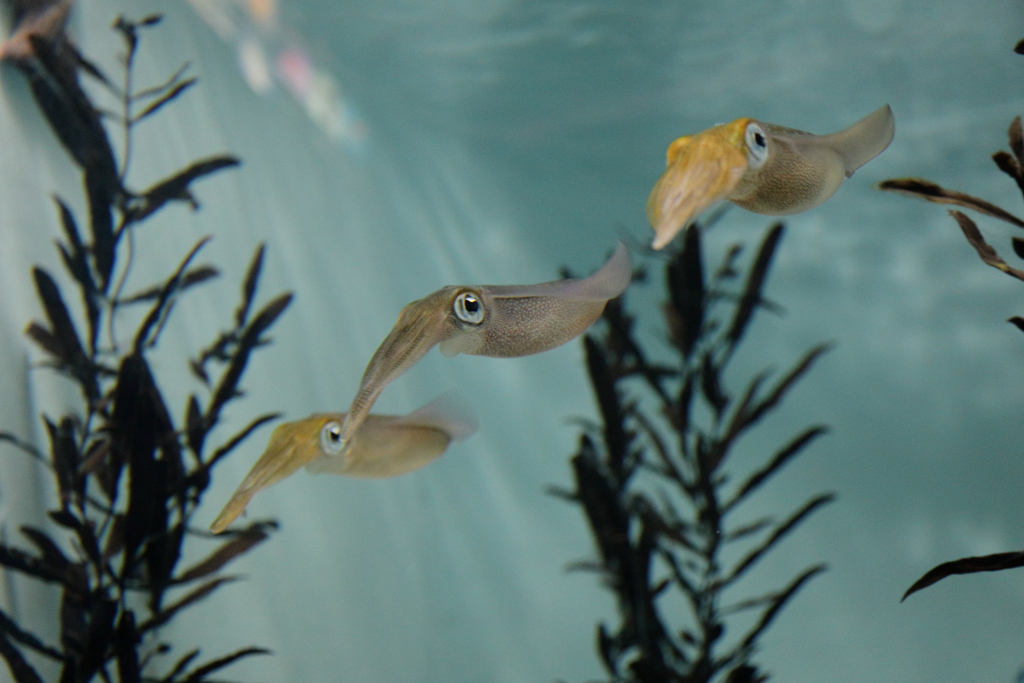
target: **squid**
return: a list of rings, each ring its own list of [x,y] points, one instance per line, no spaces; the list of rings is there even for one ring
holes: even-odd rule
[[[476,420],[468,406],[450,396],[442,396],[406,416],[368,415],[355,434],[350,447],[343,457],[337,457],[335,447],[340,435],[345,413],[322,413],[278,426],[271,435],[266,449],[210,527],[214,533],[221,533],[242,513],[256,493],[288,477],[302,467],[313,473],[328,473],[360,478],[381,478],[397,476],[420,468],[439,458],[452,442],[464,439],[476,431]]]
[[[883,151],[893,139],[895,128],[891,107],[885,105],[842,131],[826,135],[816,135],[747,118],[719,125],[694,135],[681,137],[671,143],[666,153],[667,167],[652,189],[647,202],[647,216],[656,233],[651,247],[661,250],[678,233],[715,202],[726,200],[755,213],[770,215],[787,215],[801,212],[817,206],[834,194],[844,179]]]
[[[532,285],[493,286],[449,286],[404,306],[393,328],[371,358],[334,445],[336,455],[343,455],[350,441],[385,386],[412,366],[436,345],[444,356],[453,357],[460,353],[492,357],[519,357],[538,353],[560,346],[581,334],[601,315],[607,301],[621,294],[630,282],[633,268],[625,245],[620,242],[613,255],[601,269],[584,279],[567,279]]]

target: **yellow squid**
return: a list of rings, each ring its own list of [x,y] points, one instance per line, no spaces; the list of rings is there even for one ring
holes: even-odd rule
[[[826,135],[816,135],[747,118],[719,125],[694,135],[681,137],[671,143],[666,153],[667,167],[652,189],[647,202],[647,216],[655,232],[652,248],[660,249],[715,202],[726,200],[755,213],[770,215],[786,215],[801,212],[821,204],[837,190],[843,180],[886,148],[893,138],[895,127],[891,108],[886,105],[841,131]]]
[[[286,478],[304,466],[311,473],[329,473],[361,478],[380,478],[396,476],[423,467],[442,455],[450,443],[467,437],[476,430],[476,421],[468,407],[449,396],[442,396],[406,416],[368,415],[352,438],[351,446],[341,458],[336,455],[335,445],[340,435],[345,413],[325,413],[312,415],[304,419],[279,425],[272,434],[266,449],[211,526],[213,533],[219,533],[241,514],[256,493]]]
[[[613,255],[603,267],[585,279],[567,279],[532,285],[493,286],[449,286],[404,306],[393,328],[371,358],[341,429],[335,452],[341,455],[385,386],[412,366],[436,344],[447,358],[461,353],[492,357],[517,357],[539,353],[566,343],[584,332],[601,314],[607,301],[622,293],[631,279],[632,267],[625,245],[619,243]]]

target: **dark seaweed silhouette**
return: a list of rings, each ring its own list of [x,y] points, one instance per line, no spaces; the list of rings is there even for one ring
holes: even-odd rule
[[[60,683],[83,683],[99,676],[103,681],[197,683],[239,659],[268,651],[252,646],[200,663],[198,648],[166,661],[172,647],[159,637],[159,627],[236,577],[219,573],[224,566],[267,538],[276,523],[267,519],[227,533],[204,559],[184,569],[179,564],[186,537],[213,538],[191,524],[216,464],[256,429],[277,415],[262,415],[214,449],[206,441],[227,404],[240,396],[239,384],[253,349],[269,342],[264,335],[290,302],[291,294],[280,295],[251,315],[263,258],[263,245],[255,251],[230,328],[189,363],[210,394],[204,401],[192,394],[176,427],[145,356],[156,345],[175,304],[185,291],[218,275],[211,265],[191,265],[208,237],[196,244],[168,278],[132,295],[121,294],[131,262],[133,229],[169,202],[184,201],[197,207],[189,185],[203,176],[238,163],[232,156],[219,156],[197,162],[144,191],[135,193],[125,186],[133,128],[187,90],[196,80],[184,77],[184,67],[163,84],[136,91],[131,80],[141,30],[159,23],[158,15],[135,22],[120,17],[113,26],[126,43],[124,85],[117,86],[61,36],[53,40],[31,39],[35,58],[18,63],[45,118],[82,173],[89,210],[89,240],[84,242],[75,216],[64,201],[56,199],[65,238],[57,243],[65,268],[81,294],[84,326],[76,321],[56,280],[40,266],[32,270],[45,321],[31,323],[25,332],[46,354],[45,364],[71,379],[82,391],[82,412],[44,419],[50,443],[48,453],[6,432],[0,438],[31,455],[53,472],[59,506],[48,514],[64,538],[24,525],[20,529],[32,550],[0,543],[0,566],[54,585],[61,591],[58,644],[48,644],[0,610],[0,652],[17,683],[36,683],[43,680],[30,660],[52,660],[60,670]],[[79,81],[80,75],[93,79],[120,102],[120,114],[101,114]],[[116,334],[114,315],[135,312],[141,321],[127,340]],[[103,119],[115,119],[123,133],[123,156],[118,164]]]
[[[998,206],[976,197],[944,188],[932,182],[916,178],[902,178],[883,181],[877,188],[927,200],[936,203],[960,206],[1003,221],[1020,228],[1024,228],[1024,220]],[[907,590],[900,601],[905,600],[908,596],[949,576],[988,571],[996,571],[1024,566],[1024,551],[965,558],[940,564],[928,571]],[[1024,280],[1024,270],[1011,267],[983,237],[974,221],[962,212],[950,209],[949,214],[954,218],[969,242],[983,262],[1019,280]],[[1008,132],[1010,152],[1000,150],[991,155],[998,168],[1015,181],[1024,195],[1024,129],[1020,115],[1010,123]],[[1011,247],[1018,258],[1024,258],[1024,239],[1011,236]],[[1012,316],[1007,320],[1024,332],[1024,317]],[[1024,54],[1024,39],[1014,47],[1015,53]]]
[[[741,393],[732,392],[724,380],[726,371],[758,308],[776,308],[761,293],[784,226],[770,227],[746,274],[742,289],[738,290],[740,245],[732,245],[711,278],[706,277],[700,226],[686,228],[682,248],[671,255],[665,269],[666,300],[663,309],[674,359],[670,366],[652,361],[634,333],[635,323],[620,299],[608,302],[601,331],[583,337],[588,371],[602,420],[586,429],[571,461],[575,490],[553,489],[554,493],[581,506],[594,538],[599,560],[574,566],[597,571],[617,598],[620,621],[617,626],[597,625],[597,650],[612,682],[757,683],[768,678],[751,660],[759,639],[785,605],[806,582],[826,568],[822,563],[809,567],[781,589],[761,596],[732,600],[732,589],[767,553],[814,512],[834,499],[833,493],[814,496],[781,520],[770,517],[740,522],[734,519],[740,506],[827,429],[820,425],[809,427],[771,455],[754,472],[729,472],[728,457],[740,438],[778,406],[783,397],[827,349],[827,345],[813,347],[780,377],[767,370],[751,378]],[[688,620],[661,606],[669,593],[681,594],[689,610]],[[726,626],[740,612],[746,628],[726,638]],[[727,561],[723,554],[739,550],[738,561]]]

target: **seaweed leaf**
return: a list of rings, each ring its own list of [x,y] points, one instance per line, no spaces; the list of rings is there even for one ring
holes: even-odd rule
[[[769,680],[768,674],[761,674],[756,667],[746,664],[741,664],[729,672],[724,683],[764,683]]]
[[[240,161],[234,156],[222,155],[197,161],[185,169],[145,190],[127,210],[125,218],[126,222],[135,222],[143,220],[170,201],[187,201],[195,210],[198,204],[188,188],[191,183],[201,177],[226,168],[239,165]]]
[[[586,364],[602,418],[603,428],[603,438],[607,451],[609,463],[615,475],[621,482],[625,476],[624,464],[629,442],[623,423],[625,418],[620,399],[603,351],[590,335],[584,335],[584,344]]]
[[[31,555],[22,550],[4,544],[0,546],[0,564],[10,569],[24,573],[46,582],[60,583],[74,592],[81,587],[75,582],[70,573],[39,558]]]
[[[567,502],[574,503],[579,501],[578,495],[572,490],[562,487],[554,485],[547,485],[544,490],[546,494],[560,499]]]
[[[744,250],[744,244],[737,243],[730,246],[723,258],[718,268],[715,272],[714,277],[715,281],[729,280],[739,276],[739,271],[737,268],[736,263]]]
[[[764,467],[754,472],[740,485],[731,499],[723,507],[723,515],[741,502],[751,493],[756,490],[815,439],[828,431],[827,427],[819,425],[809,428],[793,439],[775,454]]]
[[[137,649],[139,642],[139,635],[137,631],[133,611],[126,610],[121,613],[115,635],[114,650],[117,663],[119,683],[142,683],[141,670]]]
[[[109,502],[110,506],[114,505],[120,492],[118,486],[121,474],[125,464],[123,451],[113,447],[109,438],[104,438],[93,443],[90,447],[80,468],[80,475],[94,474],[100,489]]]
[[[61,646],[68,657],[65,666],[74,665],[74,660],[69,656],[82,651],[86,639],[87,625],[87,593],[76,593],[69,591],[64,591],[61,597],[60,610],[60,625],[59,634]],[[81,575],[85,577],[84,565],[80,565]]]
[[[172,87],[147,106],[139,113],[131,118],[130,123],[134,124],[159,111],[162,107],[175,99],[199,80],[193,77],[177,83]]]
[[[7,432],[0,432],[0,441],[4,441],[9,443],[30,456],[48,467],[53,467],[48,460],[36,447],[12,434]]]
[[[113,266],[114,246],[110,208],[122,191],[114,155],[98,112],[78,83],[76,67],[81,61],[67,40],[50,41],[38,36],[30,36],[29,40],[38,59],[38,64],[23,67],[35,99],[55,134],[72,157],[83,168],[91,218],[93,259],[101,282],[101,290],[105,292]]]
[[[53,540],[44,532],[33,527],[23,525],[19,529],[23,535],[31,541],[42,554],[42,561],[51,566],[57,571],[63,573],[71,565],[71,561],[67,558]]]
[[[38,267],[33,267],[33,274],[38,294],[50,323],[49,334],[60,350],[60,354],[57,359],[65,371],[78,381],[87,401],[91,403],[99,397],[99,386],[92,364],[86,355],[72,320],[65,305],[58,286],[46,271]]]
[[[205,559],[185,571],[175,579],[174,583],[187,583],[214,573],[233,560],[268,538],[267,528],[275,528],[277,525],[258,522],[250,525],[221,546]]]
[[[0,610],[0,635],[11,639],[50,659],[58,661],[63,660],[63,654],[55,648],[46,644],[38,637],[31,633],[20,628],[9,615]]]
[[[1020,189],[1024,192],[1024,173],[1018,160],[1005,151],[1000,151],[992,154],[992,158],[999,169],[1014,179]]]
[[[179,521],[161,533],[148,539],[145,548],[145,557],[148,576],[149,604],[152,612],[158,612],[162,603],[164,591],[173,584],[171,577],[180,558],[185,531],[185,526],[184,522]],[[163,517],[162,524],[167,525],[167,518]]]
[[[121,552],[124,547],[125,540],[126,518],[124,513],[118,513],[113,516],[111,524],[106,536],[106,542],[102,552],[102,557],[105,562]]]
[[[157,323],[168,315],[173,296],[181,289],[184,273],[191,261],[202,247],[211,239],[208,235],[196,243],[174,273],[164,285],[156,301],[146,318],[140,326],[136,334],[133,344],[134,353],[138,355],[144,347],[154,345],[158,332],[150,338],[150,332]]]
[[[670,567],[673,579],[685,594],[691,601],[697,603],[700,599],[700,592],[694,583],[687,577],[685,572],[674,554],[662,548],[661,556]]]
[[[704,317],[705,286],[700,233],[697,225],[689,225],[684,232],[683,249],[669,263],[666,269],[666,288],[669,294],[670,309],[675,315],[667,316],[671,341],[682,353],[685,358],[689,358],[696,342],[700,338]]]
[[[265,248],[265,243],[260,243],[249,266],[242,288],[242,300],[235,314],[236,325],[240,328],[245,325],[249,310],[256,291],[263,260]]]
[[[190,395],[186,410],[186,426],[185,431],[187,443],[190,449],[193,453],[198,461],[202,463],[202,449],[206,434],[206,426],[203,419],[202,411],[196,395]]]
[[[621,649],[617,646],[616,639],[609,634],[605,625],[602,623],[598,624],[596,636],[597,648],[601,656],[602,662],[608,671],[614,676],[619,677],[619,672],[617,662]]]
[[[663,380],[678,373],[671,369],[652,365],[647,361],[645,353],[632,337],[633,318],[624,313],[621,296],[607,302],[601,318],[607,322],[609,333],[605,345],[616,360],[615,364],[623,370],[624,361],[631,357],[636,365],[629,370],[639,374],[645,379],[650,387],[658,396],[667,401],[669,397],[662,384]]]
[[[116,95],[121,95],[117,88],[99,68],[91,61],[83,56],[73,45],[67,46],[73,51],[77,66],[86,73],[94,78],[103,85],[111,92]]]
[[[78,475],[80,457],[75,438],[75,423],[70,417],[65,417],[61,421],[59,426],[53,424],[48,418],[44,418],[51,444],[52,463],[62,504],[66,506],[72,503],[76,496],[80,499],[84,495],[85,483]]]
[[[208,429],[216,424],[220,411],[225,404],[236,396],[238,384],[247,364],[250,353],[259,344],[263,343],[260,337],[265,330],[269,328],[289,304],[292,298],[292,293],[286,293],[273,300],[262,309],[250,323],[242,334],[228,366],[215,390],[204,419]]]
[[[1024,127],[1020,116],[1016,116],[1011,123],[1008,130],[1008,135],[1009,145],[1020,167],[1024,167]]]
[[[903,178],[883,181],[877,187],[881,190],[894,192],[927,200],[935,203],[962,206],[999,219],[1020,227],[1024,227],[1024,221],[999,207],[986,201],[961,192],[946,189],[930,181],[916,178]]]
[[[26,661],[24,657],[10,641],[2,634],[0,634],[0,654],[5,660],[12,675],[17,683],[43,683],[42,679],[32,666]]]
[[[777,223],[770,228],[763,240],[754,261],[749,271],[743,293],[738,304],[731,324],[726,336],[734,346],[741,339],[750,321],[756,306],[762,301],[761,292],[776,248],[784,230],[783,224]]]
[[[968,557],[940,564],[930,570],[915,582],[903,595],[901,602],[912,594],[929,586],[949,576],[981,572],[998,571],[1014,568],[1024,567],[1024,551],[1016,551],[980,556]]]
[[[720,381],[718,368],[709,354],[704,354],[701,360],[700,381],[702,393],[715,412],[716,416],[721,414],[727,406],[730,400],[723,390]]]
[[[243,658],[254,655],[271,654],[270,650],[258,647],[247,647],[234,652],[211,661],[197,668],[184,679],[183,683],[198,683],[204,680],[205,676],[217,670],[225,667]]]
[[[950,210],[950,215],[956,220],[968,241],[975,249],[983,262],[1020,280],[1024,280],[1024,271],[1009,267],[1005,262],[983,238],[975,223],[967,216],[960,211]]]
[[[98,112],[78,83],[75,70],[67,57],[71,55],[66,50],[67,41],[53,42],[34,34],[28,37],[38,61],[36,65],[22,67],[37,103],[57,137],[71,156],[84,170],[92,172],[97,178],[97,182],[107,185],[115,192],[120,187],[114,155]]]
[[[1016,255],[1021,258],[1024,258],[1024,239],[1016,237],[1012,237],[1011,240],[1012,247]]]
[[[106,294],[110,284],[116,258],[116,242],[113,225],[112,207],[120,190],[119,179],[114,185],[108,178],[90,167],[86,167],[85,177],[91,229],[93,236],[92,252],[97,271],[100,275],[101,291]]]
[[[264,424],[280,417],[282,413],[272,413],[258,416],[244,428],[212,453],[210,458],[205,466],[206,471],[210,469],[222,458],[227,455],[248,437],[251,433]]]
[[[821,344],[810,349],[775,385],[766,396],[756,401],[749,407],[741,412],[737,411],[727,428],[724,442],[728,443],[744,430],[755,423],[778,404],[789,389],[814,363],[819,357],[831,349],[831,344]]]
[[[675,409],[671,411],[671,417],[673,424],[680,433],[687,433],[690,427],[692,402],[695,385],[695,376],[691,373],[687,373],[683,382],[680,387],[679,393],[677,399],[674,404],[668,404]]]
[[[85,307],[89,326],[89,347],[94,353],[98,331],[98,323],[100,312],[98,300],[99,296],[99,291],[93,278],[87,257],[87,251],[81,240],[73,214],[64,202],[58,197],[54,195],[54,200],[58,205],[61,216],[62,225],[69,244],[68,248],[59,243],[59,247],[68,269],[80,286]]]
[[[212,266],[204,265],[187,270],[182,275],[177,292],[183,292],[191,287],[207,281],[220,275],[220,271]],[[119,305],[127,305],[147,301],[159,298],[164,290],[164,285],[157,285],[117,301]]]
[[[157,538],[167,531],[167,497],[175,482],[169,481],[169,460],[156,461],[155,450],[178,440],[145,359],[141,355],[133,354],[124,358],[118,375],[114,398],[113,426],[112,441],[130,470],[126,524],[123,573],[130,575],[139,548],[145,538]]]
[[[787,519],[776,527],[774,531],[758,546],[747,554],[726,576],[721,582],[722,587],[732,584],[758,561],[777,543],[804,521],[811,514],[823,505],[833,502],[836,497],[832,492],[813,497]]]
[[[88,618],[84,644],[76,668],[76,675],[80,681],[89,681],[100,669],[107,657],[108,650],[112,649],[116,615],[118,610],[117,602],[110,599],[105,598],[93,601],[93,605]]]
[[[85,519],[75,529],[77,537],[82,548],[90,562],[95,566],[102,566],[102,558],[98,539],[95,533],[95,522],[90,519]]]
[[[683,490],[688,490],[693,487],[689,479],[682,471],[674,460],[665,443],[649,418],[641,411],[637,409],[630,412],[640,427],[647,435],[660,459],[666,475],[676,481]]]
[[[119,15],[114,22],[113,27],[120,32],[127,45],[129,53],[125,62],[130,64],[130,60],[137,47],[138,39],[136,22],[131,21],[122,15]]]
[[[809,568],[799,575],[785,588],[774,595],[769,601],[769,605],[757,622],[740,641],[739,648],[746,649],[751,648],[759,637],[793,596],[811,579],[827,569],[827,564],[818,564]]]
[[[81,526],[81,521],[67,509],[61,509],[48,511],[48,515],[54,522],[63,527],[75,531]]]
[[[726,542],[733,542],[758,533],[772,524],[774,520],[770,517],[763,517],[733,530],[724,535],[723,540]]]
[[[726,444],[732,438],[734,430],[742,431],[740,424],[737,420],[742,416],[749,415],[754,403],[758,398],[762,387],[765,381],[771,376],[772,372],[769,368],[756,374],[749,380],[742,396],[733,412],[733,422],[737,424],[735,426],[731,425],[726,431]]]
[[[162,625],[172,619],[180,610],[205,598],[222,585],[237,580],[235,576],[225,576],[216,578],[206,582],[174,603],[163,608],[149,619],[141,624],[138,629],[139,634],[143,634]]]
[[[131,100],[134,101],[146,99],[160,95],[176,85],[184,74],[191,66],[191,62],[185,62],[169,77],[162,83],[151,87],[136,91],[131,96]]]
[[[53,364],[59,368],[64,364],[65,352],[64,348],[50,330],[36,322],[32,322],[25,328],[25,334],[44,350],[58,360]]]
[[[182,673],[187,667],[200,653],[200,649],[193,649],[184,655],[177,661],[175,665],[164,678],[160,679],[160,683],[172,683],[180,673]]]
[[[571,460],[579,500],[585,511],[603,561],[608,566],[616,566],[624,560],[628,562],[629,526],[629,519],[621,503],[617,490],[612,485],[599,463],[595,446],[588,435],[581,435],[579,451]]]

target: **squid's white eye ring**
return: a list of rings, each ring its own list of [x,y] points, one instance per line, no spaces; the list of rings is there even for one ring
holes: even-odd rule
[[[752,167],[757,168],[761,166],[766,161],[768,154],[767,137],[763,129],[756,123],[751,122],[747,126],[745,132],[745,141],[748,152],[748,161]]]
[[[341,451],[344,444],[341,438],[341,424],[335,421],[331,421],[324,425],[320,432],[320,446],[322,451],[331,455],[335,455]]]
[[[479,325],[483,321],[485,313],[482,303],[477,295],[471,292],[463,292],[456,297],[453,303],[453,311],[455,315],[460,321],[473,325]]]

